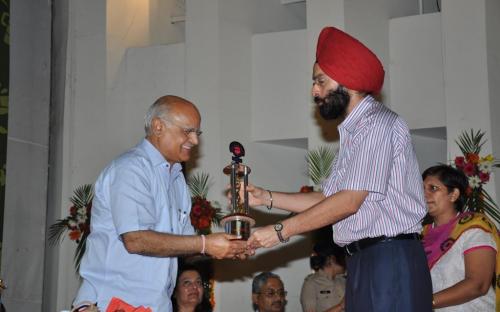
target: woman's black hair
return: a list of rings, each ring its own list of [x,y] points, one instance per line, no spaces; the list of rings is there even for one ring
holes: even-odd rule
[[[315,255],[310,257],[310,265],[312,269],[316,271],[325,267],[328,262],[329,258],[333,256],[335,258],[335,262],[345,268],[345,254],[343,248],[342,248],[335,244],[330,240],[323,240],[316,243],[313,248]]]
[[[448,165],[439,165],[427,168],[422,174],[422,178],[425,180],[426,177],[431,176],[438,178],[447,188],[449,194],[451,192],[455,189],[458,189],[460,194],[454,204],[454,208],[459,212],[463,211],[465,205],[466,199],[466,192],[468,185],[468,180],[464,173]]]
[[[202,279],[203,287],[203,292],[202,301],[196,307],[194,311],[197,312],[212,312],[212,307],[210,301],[209,285],[205,277],[201,268],[193,264],[188,263],[184,263],[180,262],[179,267],[177,275],[176,286],[173,293],[171,298],[172,302],[173,311],[175,312],[179,310],[179,308],[175,296],[177,289],[179,286],[179,279],[183,272],[188,271],[195,271],[199,274]]]

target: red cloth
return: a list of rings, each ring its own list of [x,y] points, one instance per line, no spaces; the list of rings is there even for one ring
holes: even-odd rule
[[[152,312],[151,308],[147,308],[142,306],[138,307],[134,307],[131,305],[118,298],[114,297],[113,297],[108,306],[106,310],[106,312]]]
[[[317,44],[316,57],[316,61],[323,72],[340,84],[352,90],[373,93],[379,93],[383,85],[385,72],[380,61],[374,53],[359,41],[346,33],[334,27],[325,27],[320,33]]]

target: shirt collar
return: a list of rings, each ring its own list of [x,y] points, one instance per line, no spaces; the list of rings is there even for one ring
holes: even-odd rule
[[[183,170],[181,164],[177,163],[174,164],[172,169],[170,170],[171,165],[156,148],[156,147],[151,144],[148,140],[144,138],[139,144],[139,148],[143,150],[146,154],[148,158],[154,166],[163,166],[169,169],[168,171],[172,173],[170,174],[175,177]]]
[[[368,95],[363,98],[347,116],[345,120],[339,125],[339,129],[342,128],[349,132],[353,132],[356,127],[358,123],[368,110],[372,108],[377,101],[370,95]]]
[[[322,276],[328,279],[333,280],[332,276],[323,270],[321,269],[319,270],[318,271],[318,275]]]

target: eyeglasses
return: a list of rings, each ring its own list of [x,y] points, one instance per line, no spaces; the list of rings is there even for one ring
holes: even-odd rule
[[[181,129],[186,136],[188,136],[193,133],[194,134],[198,137],[199,137],[202,135],[203,131],[197,128],[187,127],[182,126],[168,119],[160,118],[162,120],[167,123],[169,123]]]
[[[267,290],[264,292],[260,292],[259,294],[263,295],[268,298],[272,298],[276,296],[276,295],[281,298],[283,298],[287,296],[287,291],[283,290],[277,290],[269,289],[271,290]]]
[[[195,281],[189,280],[183,280],[185,281],[181,281],[181,285],[183,288],[200,287],[200,288],[203,287],[203,283],[202,280],[193,280]]]
[[[441,188],[441,187],[437,185],[424,185],[424,190],[431,193],[434,193],[442,189]]]

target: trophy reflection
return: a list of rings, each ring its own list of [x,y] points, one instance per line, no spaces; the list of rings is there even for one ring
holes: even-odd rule
[[[231,199],[230,214],[222,218],[221,223],[224,227],[226,233],[235,235],[242,240],[247,240],[251,233],[251,227],[255,224],[255,220],[249,215],[248,192],[247,190],[248,182],[248,176],[251,170],[248,166],[242,164],[241,158],[245,155],[244,147],[238,142],[234,141],[230,143],[229,150],[233,154],[231,164],[225,167],[223,171],[225,174],[230,176],[230,185]],[[240,191],[243,186],[244,197],[242,201],[240,197]]]

